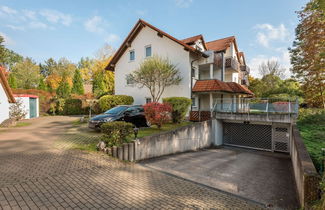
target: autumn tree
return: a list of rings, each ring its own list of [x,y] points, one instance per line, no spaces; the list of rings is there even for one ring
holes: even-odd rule
[[[80,71],[83,79],[85,83],[90,83],[92,81],[93,77],[93,73],[94,61],[95,63],[94,59],[91,59],[88,57],[84,58],[81,58],[79,62],[78,63],[77,67]]]
[[[284,73],[285,69],[281,67],[279,62],[276,60],[269,60],[266,62],[262,62],[259,66],[258,70],[259,70],[260,75],[264,76],[268,75],[272,75],[277,76],[281,78],[285,77],[284,76]]]
[[[299,22],[300,22],[296,28],[296,38],[291,49],[290,49],[292,69],[291,70],[294,75],[302,84],[302,88],[304,92],[306,102],[312,106],[325,108],[325,9],[323,0],[311,0],[302,10],[298,12]]]
[[[37,88],[39,81],[40,76],[39,65],[38,65],[30,58],[24,58],[23,60],[17,63],[12,67],[11,72],[16,79],[18,88],[30,89]]]
[[[74,75],[73,80],[73,84],[71,92],[76,94],[80,95],[84,94],[84,87],[82,77],[79,69],[76,69]]]
[[[167,59],[158,56],[154,56],[147,59],[141,63],[139,68],[131,74],[127,75],[127,79],[135,83],[141,88],[145,87],[149,89],[153,102],[158,102],[161,96],[167,87],[174,85],[178,85],[182,79],[179,72],[178,68]]]
[[[64,79],[62,79],[59,84],[58,88],[56,89],[56,93],[59,98],[69,98],[71,94],[71,86],[70,86],[68,81]]]

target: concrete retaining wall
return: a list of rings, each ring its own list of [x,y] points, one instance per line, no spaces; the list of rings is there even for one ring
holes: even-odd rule
[[[175,130],[157,134],[152,136],[145,137],[140,139],[135,142],[134,159],[137,161],[176,153],[194,150],[210,147],[214,141],[214,130],[212,124],[212,120],[209,121],[199,122],[187,126],[181,127]]]
[[[316,170],[310,157],[300,135],[298,128],[295,126],[293,126],[292,134],[291,151],[291,159],[293,167],[295,179],[299,197],[301,207],[307,207],[313,201],[317,200],[319,195],[319,190],[318,192],[319,187],[320,177]]]

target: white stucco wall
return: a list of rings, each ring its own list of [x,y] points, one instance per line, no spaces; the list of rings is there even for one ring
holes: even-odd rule
[[[145,104],[145,97],[150,97],[150,94],[147,88],[139,88],[134,85],[127,85],[126,80],[126,75],[130,73],[138,68],[140,63],[144,61],[145,57],[145,46],[151,45],[153,55],[157,55],[168,58],[173,64],[177,65],[181,75],[182,79],[180,85],[168,87],[163,94],[161,98],[175,96],[181,96],[190,98],[191,87],[190,76],[191,72],[189,52],[184,50],[183,46],[165,37],[161,37],[157,36],[157,32],[148,27],[144,27],[133,41],[131,46],[126,50],[117,63],[115,69],[115,94],[123,94],[132,96],[134,99],[134,104]],[[135,53],[135,61],[129,61],[129,51],[134,49]]]
[[[2,85],[0,83],[0,123],[1,123],[5,120],[9,118],[9,104],[7,96],[4,90]]]

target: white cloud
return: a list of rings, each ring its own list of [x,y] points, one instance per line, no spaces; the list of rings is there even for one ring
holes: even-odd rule
[[[259,32],[257,34],[257,42],[263,46],[268,48],[269,46],[270,48],[270,42],[273,41],[280,41],[284,42],[289,36],[290,35],[287,28],[286,28],[284,24],[281,24],[277,27],[270,24],[265,24],[267,23],[263,24],[259,24],[255,25],[255,29],[259,30]]]
[[[90,32],[98,33],[102,33],[104,32],[103,25],[105,25],[105,23],[101,17],[99,16],[95,16],[87,20],[86,21],[84,24],[86,30]]]
[[[7,45],[14,45],[15,43],[12,38],[11,38],[6,34],[2,32],[0,32],[0,37],[1,35],[4,39],[4,44]]]
[[[0,9],[1,12],[5,13],[10,15],[17,14],[17,10],[15,10],[6,6],[1,6]]]
[[[35,11],[27,10],[22,10],[22,12],[23,16],[31,20],[36,20],[37,19],[36,16],[36,12]]]
[[[24,27],[22,26],[17,26],[8,24],[8,25],[5,26],[13,30],[18,31],[23,31],[24,29]]]
[[[31,28],[36,29],[53,29],[53,27],[50,27],[46,24],[42,22],[34,21],[31,22],[27,25]]]
[[[109,34],[105,40],[108,44],[110,44],[116,42],[120,40],[120,37],[118,35],[114,34]]]
[[[55,10],[43,9],[45,10],[41,10],[39,14],[42,16],[46,18],[46,20],[52,23],[60,23],[66,26],[69,26],[71,24],[72,20],[72,19],[71,15],[65,14],[61,12]]]
[[[135,13],[139,16],[143,16],[148,12],[145,10],[136,10]]]
[[[175,0],[176,6],[182,8],[186,8],[190,6],[193,1],[194,0]]]

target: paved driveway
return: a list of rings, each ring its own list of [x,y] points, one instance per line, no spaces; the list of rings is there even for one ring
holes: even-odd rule
[[[214,149],[185,153],[157,158],[149,161],[142,162],[146,167],[162,171],[215,188],[262,203],[266,206],[271,206],[275,208],[286,209],[298,209],[298,203],[295,184],[292,169],[290,156],[286,154],[257,151],[226,147],[219,149]]]
[[[205,209],[209,208],[222,209],[261,209],[261,205],[251,201],[173,176],[136,164],[124,163],[98,153],[89,153],[82,151],[69,149],[63,145],[62,140],[72,127],[72,121],[77,119],[73,117],[59,117],[46,117],[30,120],[33,124],[26,127],[5,130],[0,128],[0,209],[44,209],[71,208],[75,209],[82,208],[106,209],[111,208],[119,209],[123,208],[154,209]],[[55,147],[59,141],[61,147]]]

